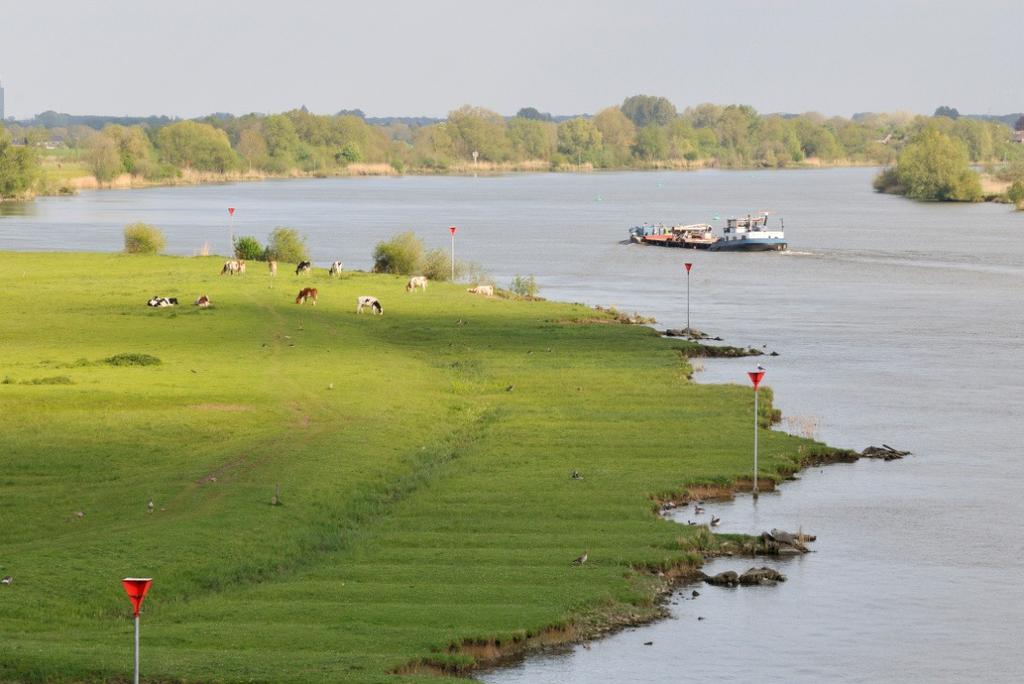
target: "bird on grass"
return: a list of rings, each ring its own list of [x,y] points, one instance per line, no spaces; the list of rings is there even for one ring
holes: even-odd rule
[[[506,393],[507,392],[511,392],[513,391],[515,386],[511,384],[505,388]]]
[[[6,585],[10,585],[13,581],[13,577],[9,575],[0,579],[0,584]]]
[[[582,480],[583,476],[580,474],[578,470],[573,469],[571,475],[571,479],[576,480]]]
[[[710,524],[712,526],[718,526],[720,523],[720,518],[718,517],[712,516],[712,518]]]
[[[582,555],[572,561],[572,565],[580,566],[586,563],[589,557],[589,552],[585,550]]]
[[[76,511],[72,514],[76,517],[80,519],[84,518],[85,514],[83,511]]]
[[[153,500],[151,499],[150,498],[147,505],[147,509],[149,513],[153,513],[155,509],[155,505]]]

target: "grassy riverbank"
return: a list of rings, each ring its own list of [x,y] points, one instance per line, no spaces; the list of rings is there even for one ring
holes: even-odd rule
[[[479,298],[454,285],[432,284],[426,293],[406,294],[397,277],[354,273],[332,282],[323,272],[298,278],[284,270],[274,281],[254,264],[246,276],[221,278],[217,258],[134,257],[121,255],[0,253],[2,362],[0,392],[1,569],[14,583],[0,587],[0,681],[121,681],[131,671],[131,612],[117,580],[130,574],[156,578],[143,615],[143,670],[156,681],[394,682],[392,672],[416,662],[466,666],[532,634],[566,639],[653,615],[664,580],[642,570],[696,562],[707,533],[657,518],[651,498],[696,483],[726,484],[749,476],[751,391],[745,386],[701,386],[690,381],[684,341],[662,339],[648,328],[611,323],[611,316],[577,305]],[[764,477],[791,471],[818,446],[765,429],[761,440]],[[383,300],[385,316],[354,315],[355,298],[367,293]],[[293,303],[300,283],[321,289],[317,307]],[[148,309],[144,301],[156,294],[180,298],[178,309]],[[105,361],[119,354],[152,355],[160,364],[137,365]],[[204,292],[215,306],[203,311],[188,304]],[[591,560],[580,568],[569,563],[586,548]],[[283,506],[269,505],[278,483]],[[468,639],[487,647],[460,648]]]

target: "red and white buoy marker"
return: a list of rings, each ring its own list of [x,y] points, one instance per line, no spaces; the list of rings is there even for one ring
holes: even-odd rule
[[[748,376],[753,384],[754,392],[754,455],[753,478],[753,488],[752,493],[755,500],[757,499],[759,494],[758,489],[758,394],[759,386],[766,371],[759,366],[757,370],[748,372]]]
[[[139,684],[140,671],[139,668],[139,645],[140,629],[139,612],[143,601],[152,583],[152,578],[133,578],[129,577],[122,580],[123,586],[133,607],[134,613],[134,684]]]

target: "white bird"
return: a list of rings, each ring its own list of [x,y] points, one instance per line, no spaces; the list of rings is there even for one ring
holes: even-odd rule
[[[8,575],[0,579],[0,584],[8,585],[12,584],[13,580],[12,576]]]
[[[712,526],[718,526],[720,523],[720,518],[718,517],[712,516],[712,518],[710,524]]]
[[[584,478],[583,477],[578,471],[574,469],[571,474],[571,479],[576,480],[581,480]]]
[[[589,555],[587,550],[582,555],[575,559],[572,563],[572,565],[582,565],[587,562]]]
[[[147,504],[147,508],[149,513],[153,513],[155,509],[155,505],[153,500],[151,498]]]

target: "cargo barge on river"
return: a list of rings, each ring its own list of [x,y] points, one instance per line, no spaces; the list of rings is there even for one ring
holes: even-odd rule
[[[760,213],[742,218],[729,218],[722,237],[715,236],[711,224],[698,224],[667,226],[661,224],[636,226],[630,229],[630,241],[635,243],[716,251],[782,251],[788,248],[784,235],[784,223],[780,217],[778,229],[768,227],[769,213]]]

